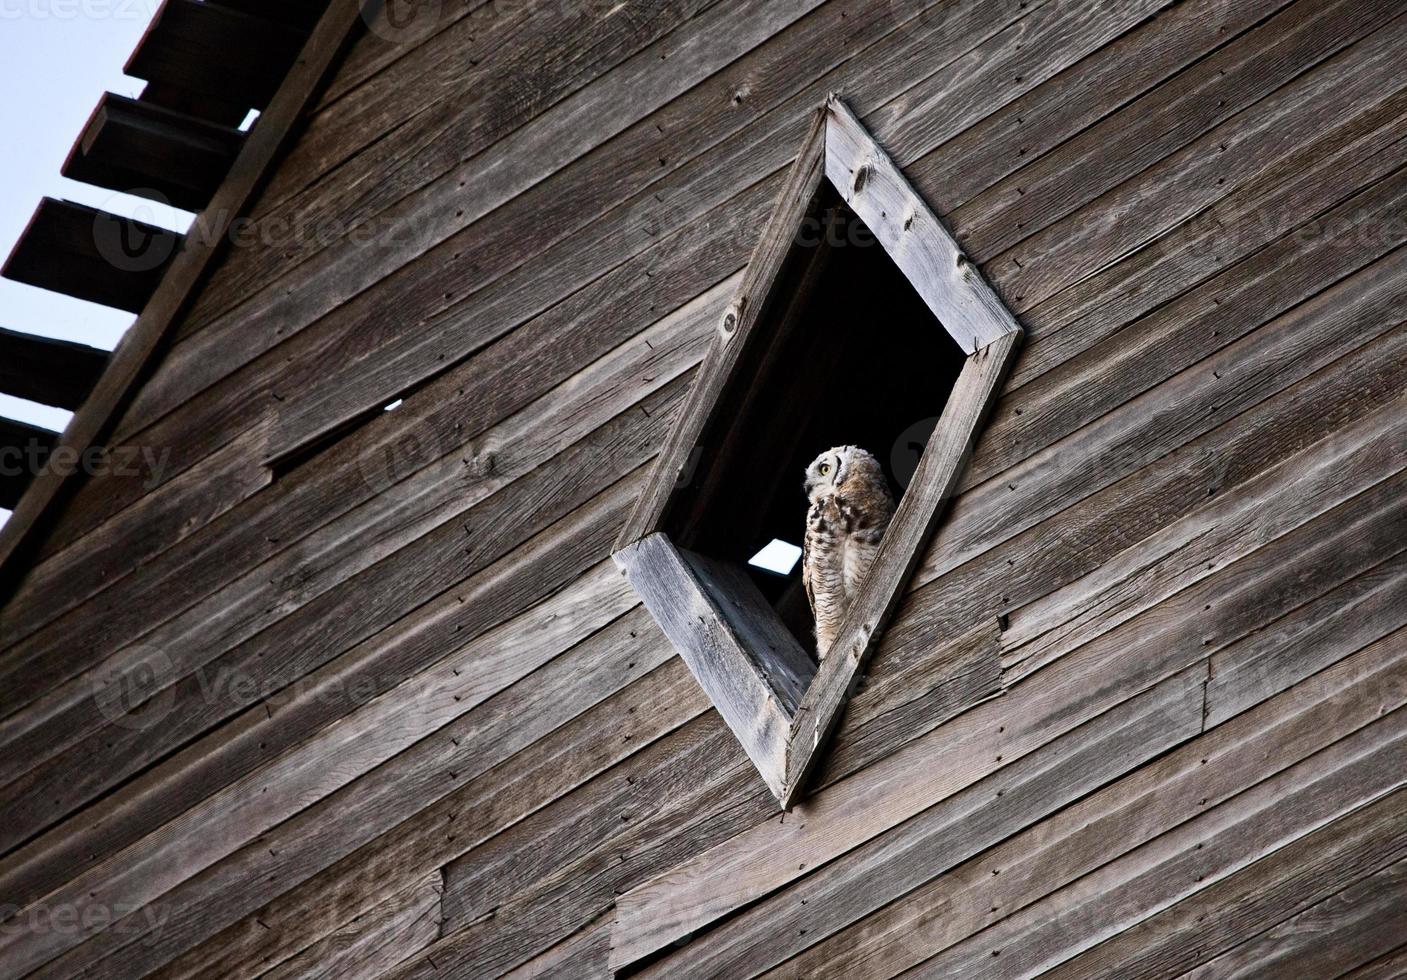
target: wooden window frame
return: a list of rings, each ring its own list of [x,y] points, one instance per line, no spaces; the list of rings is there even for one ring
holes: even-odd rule
[[[736,298],[724,314],[714,341],[646,486],[617,541],[613,557],[738,739],[774,795],[788,809],[798,800],[833,731],[855,681],[865,667],[956,486],[983,423],[1010,368],[1024,333],[1013,315],[873,137],[838,97],[832,94],[817,114],[789,174],[780,200],[752,256]],[[738,370],[744,352],[763,332],[756,328],[823,180],[828,180],[866,225],[967,357],[865,581],[818,670],[745,574],[676,546],[664,529],[667,515],[683,491],[679,481],[700,463],[702,436],[726,389],[747,383]]]

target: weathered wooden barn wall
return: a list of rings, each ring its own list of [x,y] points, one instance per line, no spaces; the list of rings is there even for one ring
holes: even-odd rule
[[[356,44],[230,253],[118,427],[117,444],[151,450],[143,475],[91,478],[62,512],[0,622],[0,969],[6,976],[369,977],[597,976],[639,954],[650,976],[1245,976],[1386,977],[1407,974],[1407,493],[1407,221],[1407,5],[1397,0],[454,0],[432,26],[382,23]],[[607,556],[817,106],[840,90],[1018,313],[1029,337],[949,514],[850,707],[813,795],[785,816]]]

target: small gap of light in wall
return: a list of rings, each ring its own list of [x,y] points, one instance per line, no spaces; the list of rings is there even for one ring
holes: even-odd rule
[[[383,411],[388,412],[394,411],[403,404],[404,399],[399,398],[383,406]]]
[[[3,526],[7,522],[11,515],[11,511],[0,509],[0,526]]]
[[[749,564],[772,573],[785,576],[790,574],[802,556],[802,548],[779,539],[774,539],[749,560]]]
[[[260,115],[260,110],[250,109],[244,119],[240,124],[238,129],[243,132],[248,132]]]

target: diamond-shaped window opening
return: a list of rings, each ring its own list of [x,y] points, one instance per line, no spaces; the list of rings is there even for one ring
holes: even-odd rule
[[[939,519],[1020,342],[1021,328],[975,266],[844,103],[834,96],[819,110],[781,196],[646,487],[617,542],[614,559],[741,743],[783,808],[795,803]],[[866,447],[878,457],[900,502],[865,581],[819,667],[798,563],[783,575],[751,561],[773,542],[800,545],[807,511],[801,483],[806,466],[821,450],[846,443]]]

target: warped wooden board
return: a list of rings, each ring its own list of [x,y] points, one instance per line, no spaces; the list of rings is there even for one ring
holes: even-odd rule
[[[1391,980],[1395,977],[1399,977],[1407,967],[1407,944],[1398,947],[1392,952],[1358,968],[1343,974],[1344,980]]]
[[[1350,587],[1334,591],[1263,632],[1218,652],[1213,659],[1213,677],[1207,692],[1208,723],[1220,723],[1245,709],[1245,705],[1307,677],[1337,651],[1339,645],[1325,641],[1343,633],[1394,623],[1403,615],[1403,599],[1407,592],[1407,560],[1401,552],[1389,556]],[[1402,540],[1403,521],[1381,529],[1379,556],[1384,556]],[[1296,656],[1272,655],[1277,648],[1283,651],[1287,637],[1293,640]]]
[[[76,539],[38,559],[20,581],[11,600],[0,607],[0,631],[12,645],[134,571],[270,484],[273,477],[267,468],[248,465],[261,451],[263,433],[254,429],[250,437],[237,440],[208,458],[207,466],[194,469],[140,497],[90,537]],[[137,481],[152,480],[153,468],[160,468],[160,452],[115,460]]]
[[[1354,427],[1339,432],[1324,442],[1271,468],[1234,495],[1224,495],[1145,539],[1096,571],[1034,602],[1013,610],[1004,645],[1004,666],[1017,677],[1024,676],[1170,595],[1199,581],[1220,565],[1238,559],[1349,498],[1401,472],[1407,461],[1407,397]],[[1268,513],[1261,502],[1278,496],[1284,503]]]
[[[1137,328],[1118,332],[1019,389],[997,415],[993,436],[1002,448],[968,479],[985,480],[1050,446],[1064,434],[1148,391],[1193,361],[1204,358],[1234,342],[1270,316],[1286,312],[1336,282],[1392,252],[1407,236],[1383,225],[1384,216],[1399,211],[1407,194],[1407,173],[1401,169],[1362,190],[1327,213],[1311,219],[1229,269],[1134,322]],[[1092,386],[1094,377],[1108,378],[1111,361],[1125,366],[1118,382]],[[1394,256],[1377,274],[1399,268],[1400,256]],[[1396,278],[1385,286],[1401,288]]]
[[[667,856],[653,856],[659,828],[678,826],[681,820],[698,826],[696,833],[726,833],[729,826],[746,826],[776,805],[738,753],[727,746],[732,736],[715,725],[718,741],[697,767],[685,801],[656,819],[641,819],[637,804],[596,791],[593,804],[572,798],[555,803],[553,808],[570,807],[574,825],[596,822],[622,836],[596,850],[563,847],[543,853],[532,826],[518,828],[487,846],[491,855],[478,855],[490,888],[477,888],[461,861],[452,864],[456,895],[447,907],[452,918],[473,914],[465,904],[492,902],[520,887],[549,891],[551,901],[532,895],[524,898],[538,914],[610,899],[610,879],[619,874],[643,874]],[[866,748],[844,754],[851,772],[881,757],[915,732],[924,732],[972,701],[975,692],[991,693],[994,677],[986,668],[993,660],[985,644],[939,657],[902,681],[939,696],[923,699],[925,711],[919,719],[895,718],[896,698],[876,684],[857,695],[849,717]],[[457,833],[446,842],[440,828],[468,805],[461,798],[443,813],[428,812],[417,818],[415,835],[392,834],[379,840],[377,854],[386,851],[386,864],[376,876],[376,888],[392,887],[417,866],[433,867],[461,851],[472,853],[476,838]],[[308,908],[321,908],[337,891],[320,879],[289,895],[288,912],[301,917]],[[651,691],[633,699],[664,719],[687,720],[676,712],[680,695]],[[670,666],[689,693],[683,699],[701,711],[708,704],[680,661]],[[590,890],[581,886],[588,871],[572,867],[547,876],[537,871],[544,859],[554,862],[569,861],[588,865],[594,881]],[[275,920],[267,908],[247,923],[247,937],[256,944],[269,935],[264,926]],[[563,732],[551,740],[557,751],[579,752],[586,736]],[[621,866],[613,857],[617,850],[641,854],[640,868]],[[332,876],[333,881],[362,874],[356,865],[345,861]],[[535,819],[537,826],[553,827],[558,819],[548,812]],[[648,629],[662,655],[668,656],[668,647],[653,629]],[[570,778],[558,760],[550,782]],[[618,820],[622,804],[633,814],[629,825]],[[309,862],[328,860],[322,849],[305,858]],[[614,792],[619,777],[598,789]],[[238,952],[228,952],[227,960],[238,962]],[[627,747],[602,735],[601,742]],[[706,808],[688,800],[708,800]],[[514,779],[525,778],[515,769]]]
[[[608,961],[609,943],[609,914],[599,917],[582,930],[504,975],[504,980],[531,980],[551,975],[583,977],[606,975],[609,971]]]
[[[503,709],[487,701],[487,717],[466,716],[471,725],[420,743],[400,767],[401,782],[382,783],[375,780],[354,783],[327,806],[300,810],[294,796],[272,801],[272,806],[291,806],[298,817],[278,830],[252,839],[229,861],[218,863],[211,874],[191,877],[188,873],[166,873],[166,886],[175,888],[159,900],[178,910],[159,936],[136,936],[130,931],[104,932],[68,953],[62,963],[90,965],[107,956],[121,955],[125,962],[159,963],[173,955],[172,943],[195,924],[204,929],[224,927],[242,912],[266,903],[270,896],[254,893],[221,900],[221,894],[249,879],[296,883],[298,868],[307,876],[406,818],[427,826],[442,849],[463,833],[462,846],[470,847],[502,828],[498,821],[513,822],[541,804],[535,795],[566,780],[567,787],[630,754],[704,709],[702,696],[695,710],[688,710],[687,673],[679,664],[677,674],[662,668],[650,673],[634,661],[626,673],[632,677],[648,673],[655,678],[649,685],[626,685],[626,694],[612,697],[608,683],[619,683],[619,661],[614,670],[584,685],[584,694],[565,697],[581,715],[579,723],[570,724],[535,747],[536,764],[525,770],[499,768],[484,776],[510,749],[495,748],[483,723],[505,724]],[[526,669],[552,653],[537,649],[535,634],[552,615],[551,610],[534,609],[510,632],[514,641],[507,658]],[[173,839],[169,826],[138,843],[138,849],[179,849],[216,854],[230,844],[190,837]],[[317,768],[328,769],[327,757],[312,746],[308,752],[290,752],[281,761],[306,773],[298,779],[329,780],[337,776],[317,774]],[[415,737],[416,717],[426,720],[438,711],[450,721],[460,702],[421,707],[413,700],[399,705],[416,716],[395,730],[398,739]],[[162,886],[158,876],[128,876],[129,861],[111,865],[118,877],[102,890],[151,889]],[[469,683],[470,674],[460,665],[460,677],[445,667],[411,685],[433,686],[441,672],[440,683]],[[591,598],[578,593],[572,598],[586,609],[566,623],[552,627],[568,638],[592,610]],[[377,883],[397,883],[386,896],[416,880],[386,869]],[[572,733],[585,727],[621,733],[578,741]],[[375,753],[376,730],[355,725],[365,748]],[[653,697],[666,697],[676,710],[643,710]],[[335,725],[319,737],[327,748],[340,739]],[[616,589],[618,578],[606,564],[597,571]],[[513,674],[496,679],[491,675],[484,679],[485,696],[490,684],[511,681]],[[230,819],[207,807],[204,818],[222,823]],[[477,654],[494,657],[494,644],[486,639]],[[248,824],[227,824],[228,830],[242,838]],[[407,786],[417,786],[425,800],[405,796]],[[310,834],[325,846],[294,846],[299,838],[311,845]],[[524,740],[512,740],[517,749],[533,744],[531,734]],[[439,865],[416,865],[415,877]],[[394,712],[397,699],[389,699],[380,709]],[[357,913],[338,905],[343,921]],[[454,825],[446,842],[446,813]],[[403,853],[396,858],[402,869],[408,863]],[[598,649],[588,640],[581,652]],[[193,903],[192,896],[205,897],[204,903]],[[256,800],[241,807],[261,807]],[[463,806],[466,799],[478,801],[472,806]],[[633,736],[643,738],[643,745],[636,745]],[[300,914],[311,914],[311,907],[303,907]],[[575,758],[582,766],[566,765]],[[528,697],[536,696],[529,684]],[[359,720],[371,721],[370,713]]]
[[[1052,225],[1122,181],[1167,158],[1339,50],[1376,30],[1395,13],[1389,6],[1366,10],[1355,0],[1312,0],[1290,4],[1174,77],[1091,126],[1062,147],[1060,153],[1035,159],[1016,173],[983,190],[954,213],[954,226],[980,262],[1011,248],[1031,233]]]
[[[535,843],[541,830],[527,825],[516,829],[487,854],[472,851],[450,865],[445,945],[426,955],[436,961],[453,960],[468,974],[506,969],[532,955],[539,945],[572,932],[577,922],[612,904],[616,895],[687,854],[721,840],[775,813],[776,801],[758,781],[749,763],[721,767],[717,757],[741,758],[737,750],[715,749],[715,759],[698,770],[688,792],[669,809],[643,820],[635,819],[640,800],[630,806],[628,826],[611,809],[584,812],[564,800],[556,812],[569,809],[571,827],[602,821],[615,829],[612,837],[594,850],[564,846],[543,856]],[[990,651],[985,643],[971,644],[961,637],[951,650],[938,650],[925,669],[908,680],[915,686],[945,689],[942,697],[928,700],[926,724],[914,724],[891,708],[892,698],[857,697],[852,713],[856,742],[872,742],[870,750],[849,756],[849,768],[836,773],[836,779],[864,767],[955,714],[972,701],[971,690],[985,690]],[[515,927],[510,930],[495,929],[486,914],[495,906]],[[561,817],[544,814],[542,826],[552,827]]]
[[[375,390],[380,393],[400,391],[438,369],[440,357],[444,354],[444,336],[473,338],[472,329],[486,321],[482,313],[471,315],[461,304],[431,317],[427,330],[400,334],[389,349],[384,346],[354,359],[373,368],[379,364],[389,367],[375,370],[377,374],[393,374],[391,378],[381,380]],[[297,423],[304,431],[305,438],[331,424],[333,419],[344,416],[353,406],[333,393],[325,405],[316,407],[322,417],[320,423],[309,418]],[[1033,9],[1028,16],[1034,19],[1047,19],[1043,15],[1079,20],[1085,29],[1091,26],[1083,20],[1089,13],[1087,8],[1069,8],[1056,4]],[[1021,51],[1019,41],[1008,31],[994,37],[992,57],[1000,63],[1001,55],[1035,58],[1034,51]],[[920,46],[916,37],[903,36],[904,49],[912,57],[931,58],[931,45]],[[1082,48],[1061,49],[1054,45],[1055,32],[1048,32],[1041,37],[1064,57],[1071,57]],[[1121,23],[1128,18],[1135,18],[1142,4],[1135,8],[1119,8],[1113,21]],[[1049,60],[1036,63],[1040,70],[1052,71],[1062,62]],[[1093,45],[1100,34],[1080,34],[1082,44]],[[488,323],[516,323],[516,318],[501,319],[496,315],[487,318]],[[1014,90],[1007,97],[1034,83],[1034,78],[1021,83],[1013,83]],[[454,357],[460,357],[473,352],[473,345],[459,348]],[[703,198],[696,198],[689,208],[706,214],[708,209],[698,209]],[[951,76],[959,66],[955,63],[942,71],[940,75]],[[367,372],[359,368],[356,372],[364,385]],[[578,252],[574,242],[568,241],[563,246]],[[736,180],[721,185],[729,189],[738,186]],[[1100,30],[1112,30],[1112,24],[1100,23]],[[363,399],[375,400],[380,394],[368,394]],[[748,173],[742,184],[747,187],[752,178]],[[518,298],[534,294],[518,290]],[[643,203],[654,211],[647,198]],[[435,291],[430,296],[439,296],[441,292]],[[332,393],[337,389],[323,389]],[[533,267],[541,270],[535,261]]]
[[[992,44],[983,46],[985,55],[998,64],[1018,56],[1030,61],[1029,71],[1037,73],[1053,70],[1080,51],[1086,50],[1085,45],[1093,47],[1106,30],[1115,34],[1129,26],[1121,20],[1126,12],[1136,20],[1138,11],[1125,11],[1121,8],[1114,22],[1100,24],[1096,31],[1091,32],[1087,23],[1080,20],[1081,32],[1066,25],[1069,35],[1048,30],[1040,35],[1047,39],[1039,51],[1030,45],[1026,51],[1022,51],[1020,36],[1008,31],[992,39]],[[883,68],[886,76],[892,75],[901,81],[902,86],[912,84],[914,71],[926,71],[933,56],[932,43],[919,43],[939,25],[924,23],[921,30],[903,31],[903,38],[905,62],[910,66],[908,71],[902,70],[902,65],[883,64],[877,67]],[[449,322],[460,325],[453,328],[454,333],[459,334],[463,325],[473,326],[484,323],[517,322],[518,317],[501,318],[502,314],[496,311],[491,314],[487,311],[462,309]],[[618,249],[630,241],[618,235],[611,235],[604,240],[609,249],[587,248],[578,249],[568,242],[561,246],[570,254],[590,256],[598,255],[603,259],[616,254]],[[714,172],[713,160],[700,160],[700,168],[712,178],[714,185],[732,195],[741,181],[738,174]],[[708,199],[695,193],[684,197],[676,197],[668,211],[676,211],[681,203],[686,203],[689,216],[705,214],[711,209],[704,204]],[[635,167],[643,160],[653,161],[658,157],[673,157],[672,149],[666,148],[661,151],[647,154],[642,152],[613,167],[611,172],[613,180],[620,176],[615,172],[634,161]],[[1089,11],[1062,8],[1055,10],[1060,5],[1052,5],[1052,12],[1047,16],[1033,5],[1030,15],[1046,22],[1052,17],[1085,17]],[[438,298],[446,289],[458,296],[459,282],[457,278],[444,280],[444,286],[438,289],[423,285],[416,288],[413,294]],[[1007,80],[1004,84],[1011,91],[1002,98],[1010,98],[1032,87],[1039,78],[1031,74],[1022,75],[1018,72],[1011,76],[1025,79],[1024,83]],[[756,140],[738,141],[734,143],[734,154],[742,153],[742,165],[746,166],[756,159]],[[521,303],[524,297],[536,295],[536,291],[526,290],[516,283],[512,288],[500,291],[509,301]],[[639,209],[655,210],[650,193],[642,192],[637,199]],[[808,99],[818,99],[826,88],[813,85],[809,90]],[[430,266],[430,271],[442,271],[449,256],[445,255]],[[948,79],[961,78],[963,73],[954,68],[939,74]],[[565,281],[559,274],[544,280],[559,289]],[[1077,48],[1062,47],[1054,42],[1056,38],[1077,43]],[[513,233],[506,243],[511,246],[519,235],[512,225],[504,229]],[[382,390],[399,390],[404,384],[382,385]],[[814,102],[791,110],[799,116]],[[826,75],[826,85],[839,80],[839,76]],[[783,136],[786,150],[790,148],[793,136]],[[744,171],[745,178],[741,182],[744,187],[754,178]],[[773,166],[782,166],[788,158],[783,154]],[[531,263],[530,270],[541,273],[539,263]],[[990,109],[990,100],[985,96],[980,105]],[[776,149],[777,143],[773,141],[769,153],[786,152]],[[608,262],[596,268],[603,270],[611,266]],[[190,366],[198,370],[201,365],[197,361]],[[580,193],[591,193],[589,185]],[[735,239],[729,243],[736,249],[737,243]],[[421,354],[430,354],[429,349],[422,349]],[[973,114],[980,114],[979,109],[973,108]],[[985,17],[980,20],[985,25],[987,21]],[[852,67],[851,71],[858,71],[859,67]],[[444,331],[437,331],[438,335],[443,336]],[[691,120],[684,125],[693,126]],[[373,314],[375,310],[367,310],[368,314]],[[990,96],[990,90],[983,90]],[[433,357],[441,352],[436,350]],[[657,137],[652,131],[649,135]]]
[[[1270,396],[1278,385],[1287,385],[1365,343],[1398,321],[1392,310],[1407,285],[1407,257],[1400,250],[1260,327],[1217,351],[1220,338],[1190,330],[1160,352],[1159,358],[1174,356],[1186,367],[1135,397],[962,494],[915,579],[919,586],[977,556],[986,549],[1160,459],[1178,445],[1213,429]],[[1082,373],[1083,384],[1069,390],[1075,400],[1092,384],[1120,385],[1147,370],[1138,358],[1119,357],[1129,339],[1110,345],[1101,369]],[[980,467],[996,439],[995,430],[979,447],[971,466]],[[1099,465],[1061,466],[1060,460],[1098,460]],[[1264,280],[1262,291],[1273,292],[1277,280]],[[996,427],[1005,413],[999,404]],[[1160,365],[1154,379],[1168,370]]]
[[[381,282],[416,257],[439,245],[472,255],[477,249],[472,237],[451,247],[447,239],[649,114],[653,110],[704,81],[744,50],[763,41],[821,1],[779,5],[761,0],[746,0],[747,6],[713,4],[673,44],[668,37],[639,52],[607,74],[598,84],[582,89],[466,162],[455,158],[453,167],[386,209],[359,222],[354,215],[334,215],[345,228],[369,224],[376,237],[368,248],[351,237],[340,247],[319,251],[301,268],[299,279],[322,283],[318,290],[280,288],[261,292],[228,311],[194,335],[195,341],[172,351],[174,371],[167,371],[163,383],[180,383],[187,396],[213,380],[206,352],[220,350],[229,363],[244,363],[252,356],[240,352],[253,344],[262,352],[288,334],[314,323],[374,285],[383,290]],[[168,411],[186,396],[167,402]],[[498,325],[498,335],[513,323]]]
[[[707,703],[681,663],[670,659],[666,645],[641,610],[618,621],[464,717],[437,746],[429,741],[389,763],[398,780],[361,780],[344,798],[304,811],[273,835],[283,857],[274,859],[266,848],[251,845],[215,868],[210,881],[190,880],[171,895],[182,902],[177,937],[143,937],[144,961],[158,963],[179,956],[167,971],[173,976],[252,976],[262,956],[288,956],[336,926],[329,909],[347,917],[374,906],[424,872],[442,866],[451,847],[471,848],[704,712]],[[234,889],[240,880],[274,872],[291,887],[279,898]],[[531,719],[503,739],[494,732],[518,716]],[[131,956],[129,936],[103,954]],[[425,799],[406,799],[405,787],[415,787]],[[236,893],[218,902],[221,888]],[[446,783],[447,770],[459,777]]]
[[[128,842],[134,834],[155,832],[161,824],[239,775],[253,773],[267,758],[268,746],[289,748],[358,705],[353,690],[363,699],[380,694],[432,664],[505,619],[533,606],[597,563],[619,521],[624,503],[638,486],[638,477],[629,477],[453,589],[417,607],[413,613],[345,651],[314,648],[290,651],[274,646],[287,675],[262,674],[259,650],[200,672],[126,716],[118,715],[102,735],[122,751],[105,750],[113,763],[137,769],[162,757],[149,752],[160,744],[172,749],[212,728],[211,717],[221,720],[242,715],[255,724],[220,732],[203,746],[206,753],[147,788],[144,803],[100,828],[104,846],[100,851],[92,834],[81,834],[90,846],[77,849],[71,829],[65,847],[86,861]],[[80,766],[86,747],[81,743],[5,789],[14,796],[14,827],[48,827],[52,823],[38,797],[25,787],[38,782],[75,804],[109,784],[110,774],[91,776]],[[269,678],[296,696],[274,720],[265,706],[276,693],[257,688],[251,693],[246,678]],[[163,742],[154,745],[148,715],[159,717]],[[308,697],[303,692],[311,683],[314,696],[326,686],[333,695]]]
[[[1196,738],[1059,813],[1033,825],[960,868],[938,876],[884,908],[861,888],[838,894],[823,878],[807,879],[790,891],[793,904],[787,909],[777,897],[695,941],[687,950],[712,961],[747,963],[751,970],[780,960],[791,951],[811,947],[764,974],[770,978],[808,976],[824,968],[859,979],[894,976],[1178,824],[1189,801],[1205,799],[1215,807],[1249,784],[1295,763],[1378,717],[1380,703],[1362,696],[1401,668],[1405,654],[1399,635],[1381,640],[1321,675]],[[790,924],[792,934],[805,926],[806,937],[788,935],[780,950],[767,942]],[[869,846],[846,860],[846,867],[865,867]],[[1401,696],[1381,705],[1390,709],[1401,705]],[[768,922],[768,911],[780,914],[780,922]],[[806,913],[795,906],[804,897]]]
[[[983,262],[1020,315],[1028,304],[1051,295],[1150,242],[1224,196],[1240,180],[1249,179],[1280,156],[1284,134],[1294,130],[1296,117],[1315,120],[1326,127],[1392,92],[1383,82],[1396,50],[1407,36],[1407,21],[1400,17],[1260,101],[1243,117],[1234,117],[1132,180],[1126,181],[1096,199],[1097,212],[1078,211],[1034,234],[1003,255]],[[1138,221],[1125,220],[1130,214],[1138,214]]]
[[[260,671],[275,660],[286,664],[291,654],[308,669],[356,643],[451,584],[510,551],[521,536],[544,528],[621,473],[647,461],[658,443],[668,411],[683,390],[677,383],[640,403],[638,412],[620,416],[550,461],[551,465],[492,495],[469,517],[443,523],[438,530],[351,578],[340,593],[307,594],[297,616],[289,615],[211,660],[202,661],[195,678],[174,689],[177,701],[164,719],[159,739],[149,731],[106,728],[95,732],[88,741],[111,751],[116,743],[129,771],[159,757],[160,748],[200,734],[210,723],[246,707],[237,695],[220,687],[210,693],[208,679]],[[7,734],[20,736],[39,757],[72,740],[74,720],[87,716],[100,725],[107,717],[93,714],[81,678],[70,686],[76,710],[89,714],[59,713],[41,727],[34,727],[38,705],[0,725]],[[116,771],[95,771],[82,765],[86,750],[80,742],[46,768],[44,778],[62,798],[77,801],[122,774]],[[194,612],[189,623],[207,614],[205,644],[192,648],[206,657],[220,652],[211,629],[220,619],[220,606],[212,603],[210,613]],[[593,539],[589,534],[549,560],[545,568],[559,566],[567,554],[589,548]],[[305,730],[303,721],[285,715],[279,724],[283,737]],[[162,645],[173,668],[164,679],[175,682],[175,654],[183,648],[180,640]],[[307,574],[327,574],[305,564],[289,570],[295,585]],[[344,605],[348,594],[378,596],[375,602],[360,602],[353,612]],[[306,722],[327,721],[335,705],[326,705]],[[465,527],[481,527],[470,542],[464,539]],[[238,768],[226,757],[221,768],[225,773]],[[281,686],[296,679],[293,673],[279,675]],[[522,494],[540,503],[524,509]],[[503,476],[510,477],[514,466],[505,459]],[[131,652],[135,655],[152,648],[149,641]],[[18,809],[13,813],[17,825],[24,823]],[[378,684],[389,678],[378,674]]]
[[[403,683],[402,687],[372,701],[321,732],[312,742],[274,759],[161,826],[157,831],[48,893],[46,900],[103,903],[110,908],[142,908],[182,881],[293,814],[443,726],[580,639],[583,632],[599,628],[635,605],[633,598],[607,566],[597,566],[593,577],[611,582],[616,590],[583,605],[572,591],[559,593],[558,602],[535,606],[511,630],[501,630],[467,646]],[[3,951],[8,963],[34,963],[82,940],[92,929],[73,935],[47,937],[61,945],[46,945],[37,934],[23,933],[21,943]],[[348,695],[345,688],[328,682],[305,695],[306,700]]]

